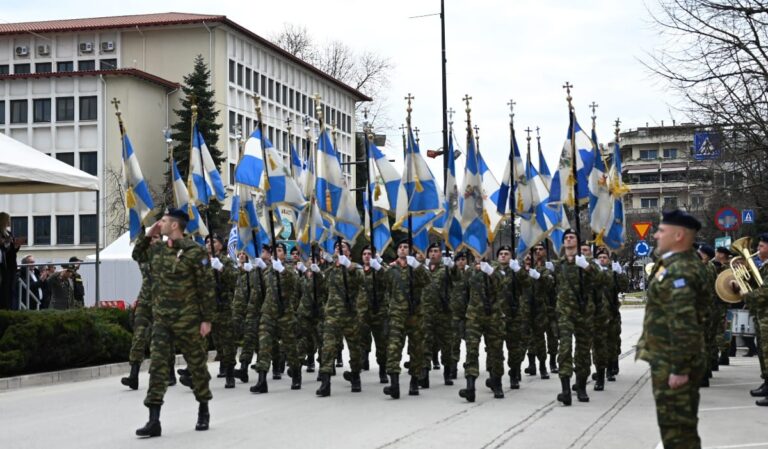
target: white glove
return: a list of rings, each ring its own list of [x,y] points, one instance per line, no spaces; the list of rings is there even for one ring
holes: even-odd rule
[[[378,254],[375,259],[377,260],[379,264],[383,263],[383,260]]]
[[[521,269],[521,265],[519,264],[518,260],[514,259],[511,259],[509,263],[509,267],[516,273]]]
[[[442,259],[443,263],[447,268],[451,268],[454,266],[454,262],[452,258],[448,257],[443,257]]]
[[[575,264],[579,267],[583,269],[586,269],[589,265],[589,264],[585,256],[581,255],[576,255],[575,258]]]
[[[370,265],[374,270],[379,271],[382,267],[378,260],[376,259],[371,259],[370,261]]]
[[[250,262],[246,262],[245,264],[244,262],[243,269],[247,272],[248,272],[252,271],[253,267],[253,266]]]
[[[408,265],[413,268],[416,269],[420,264],[416,258],[412,256],[406,256],[406,260]]]
[[[302,262],[298,262],[297,267],[298,270],[302,273],[306,272],[307,268],[306,267]]]
[[[535,280],[537,280],[539,279],[541,275],[540,274],[536,269],[532,268],[528,271],[529,276]]]
[[[612,269],[615,273],[620,274],[622,273],[622,268],[620,264],[619,263],[614,261],[612,264]]]
[[[343,266],[347,268],[349,268],[351,264],[351,261],[344,255],[340,255],[338,259],[339,263]]]
[[[282,273],[284,270],[285,269],[283,265],[280,261],[279,259],[273,259],[272,261],[272,265],[273,269],[279,273]]]
[[[489,264],[484,261],[480,263],[480,268],[485,274],[490,275],[494,272],[494,268]]]
[[[216,270],[218,271],[222,271],[224,267],[223,263],[219,260],[220,259],[215,257],[211,259],[211,267]]]
[[[255,260],[255,266],[260,269],[264,269],[266,268],[266,264],[264,262],[262,258],[258,258],[256,259]]]
[[[545,264],[545,268],[551,271],[554,271],[554,264],[550,261],[546,261]]]
[[[327,253],[323,253],[323,258],[327,263],[331,263],[333,262],[333,258],[331,254]]]
[[[313,262],[310,266],[310,270],[314,273],[318,273],[321,271],[318,265],[314,263]]]

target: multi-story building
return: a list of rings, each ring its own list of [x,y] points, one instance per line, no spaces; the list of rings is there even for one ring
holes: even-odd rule
[[[59,260],[69,256],[90,254],[97,238],[103,247],[119,236],[110,223],[122,217],[119,190],[122,145],[111,99],[119,99],[123,118],[148,183],[159,192],[165,182],[167,146],[161,131],[177,120],[172,110],[180,108],[180,84],[192,70],[195,57],[201,55],[210,68],[210,80],[220,112],[218,120],[223,126],[218,145],[227,160],[221,167],[223,180],[232,184],[238,156],[237,132],[250,133],[257,122],[252,97],[259,94],[263,100],[263,115],[266,135],[287,156],[289,138],[285,121],[290,118],[294,130],[301,129],[304,116],[315,119],[314,94],[320,94],[326,122],[335,124],[342,163],[354,159],[355,103],[370,100],[367,96],[288,53],[225,16],[174,13],[4,24],[0,24],[0,131],[100,178],[103,216],[97,217],[94,197],[86,194],[0,195],[0,211],[10,212],[14,234],[28,237],[28,251],[39,253],[39,257]],[[304,145],[303,131],[292,135],[295,145]],[[350,180],[354,178],[354,164],[345,165]]]

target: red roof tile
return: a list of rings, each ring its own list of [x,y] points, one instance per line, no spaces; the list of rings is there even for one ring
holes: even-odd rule
[[[124,68],[122,69],[63,72],[37,73],[21,74],[10,74],[0,75],[0,81],[24,79],[38,79],[53,78],[76,77],[97,76],[101,75],[106,76],[132,76],[150,82],[157,84],[168,89],[176,89],[180,87],[179,84],[140,70],[131,68]]]

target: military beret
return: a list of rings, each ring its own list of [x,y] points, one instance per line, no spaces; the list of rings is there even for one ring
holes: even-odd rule
[[[733,255],[729,249],[723,246],[719,246],[721,247],[717,247],[715,251],[718,253],[720,253],[724,254],[728,256],[732,256]]]
[[[280,242],[276,244],[277,249],[278,248],[280,248],[284,251],[282,252],[287,252],[287,248],[285,244],[281,242]]]
[[[600,247],[595,252],[594,257],[596,258],[600,256],[601,254],[605,254],[608,255],[608,252],[606,248]]]
[[[298,253],[299,251],[299,250],[298,246],[295,246],[291,248],[290,253],[291,254]]]
[[[661,223],[669,225],[678,226],[697,231],[699,231],[702,226],[699,220],[686,212],[679,209],[674,210],[662,213]]]
[[[768,233],[763,233],[758,236],[758,240],[761,242],[768,243]]]
[[[710,259],[714,258],[715,254],[715,250],[709,245],[705,244],[703,244],[699,246],[698,251],[702,252],[702,253],[707,255]]]
[[[512,248],[511,245],[501,245],[497,251],[496,254],[497,258],[501,251],[509,251],[510,253],[512,252]]]
[[[428,253],[431,249],[436,248],[441,249],[441,244],[437,242],[432,242],[428,247],[427,251]]]
[[[364,245],[361,250],[361,254],[367,250],[371,251],[371,253],[374,253],[374,249],[373,249],[372,245],[368,244],[366,245]]]
[[[565,230],[563,234],[562,239],[563,243],[565,241],[565,237],[570,234],[578,236],[575,230],[568,228],[570,229]]]
[[[265,250],[271,253],[272,253],[272,249],[271,245],[267,244],[262,244],[262,250]]]
[[[460,251],[456,253],[454,257],[454,261],[455,261],[461,258],[468,259],[467,254],[465,251]]]
[[[165,215],[179,220],[186,224],[189,220],[189,217],[187,212],[181,209],[178,209],[174,208],[172,209],[168,209],[165,214]]]
[[[409,238],[406,237],[399,240],[398,240],[397,245],[398,247],[401,245],[405,244],[409,246],[409,247],[411,246],[411,242]]]

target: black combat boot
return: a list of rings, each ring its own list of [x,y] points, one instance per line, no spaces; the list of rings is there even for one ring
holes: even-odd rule
[[[444,380],[444,384],[448,386],[452,386],[454,384],[452,378],[451,374],[452,372],[451,368],[447,365],[444,365],[444,370],[443,374]]]
[[[266,371],[258,371],[258,379],[256,384],[249,389],[253,393],[268,393],[268,386],[266,376]]]
[[[549,358],[550,373],[557,374],[558,372],[558,368],[556,359],[556,355],[550,355]]]
[[[181,384],[189,388],[193,388],[192,383],[192,378],[190,374],[180,374],[178,379]]]
[[[459,396],[466,399],[469,402],[475,402],[475,376],[467,376],[466,379],[467,384],[465,389],[459,389]]]
[[[272,364],[272,379],[275,380],[281,380],[282,376],[282,371],[281,369],[279,357],[277,358],[279,359],[273,359]]]
[[[234,376],[240,380],[244,383],[248,383],[249,379],[248,371],[248,367],[246,362],[241,362],[240,369],[235,369],[234,372]]]
[[[540,375],[541,379],[549,379],[550,377],[547,371],[546,363],[546,359],[544,358],[545,359],[540,359],[539,367]]]
[[[430,371],[428,367],[424,367],[426,368],[422,368],[421,376],[419,380],[419,386],[424,389],[429,389],[430,387],[429,371]]]
[[[753,397],[764,397],[768,396],[768,382],[763,382],[758,388],[750,390],[750,395]]]
[[[605,376],[606,370],[605,368],[601,368],[597,370],[594,388],[594,391],[603,391],[605,387]]]
[[[225,375],[226,373],[225,382],[225,388],[228,389],[235,388],[236,382],[235,384],[234,365],[227,365],[226,370]]]
[[[577,394],[577,398],[579,402],[589,402],[589,398],[586,391],[586,385],[587,381],[585,377],[577,376],[577,384],[576,382],[577,388],[576,390]]]
[[[452,365],[451,372],[451,376],[452,380],[456,380],[458,375],[458,363],[453,363]]]
[[[709,378],[706,374],[702,377],[700,384],[700,388],[706,388],[710,387],[710,383]]]
[[[564,406],[569,406],[572,404],[572,400],[570,384],[570,377],[560,377],[562,392],[557,395],[557,400],[563,403]]]
[[[436,350],[433,354],[432,361],[432,369],[437,370],[441,369],[441,365],[439,360],[439,356],[437,351]]]
[[[195,428],[196,431],[205,431],[209,429],[210,414],[208,406],[208,402],[200,402],[199,405],[197,422]]]
[[[716,356],[711,359],[709,364],[711,372],[712,371],[719,371],[719,360]]]
[[[356,392],[361,392],[361,387],[360,372],[350,371],[345,371],[343,374],[343,378],[351,383],[351,392],[355,393]]]
[[[315,372],[315,361],[314,354],[309,354],[308,353],[307,358],[306,367],[307,365],[306,371],[307,373],[311,373]]]
[[[367,371],[371,370],[370,369],[369,356],[369,351],[368,353],[367,351],[363,353],[362,366],[362,370]]]
[[[534,355],[530,353],[527,354],[528,362],[528,367],[523,371],[527,374],[531,375],[535,375],[537,374],[535,362],[535,355]]]
[[[172,370],[169,370],[168,382],[168,386],[174,386],[177,384],[177,380],[175,372],[171,369]]]
[[[343,361],[342,351],[339,351],[337,355],[336,362],[336,367],[342,367],[344,366]]]
[[[302,377],[301,368],[299,367],[295,369],[288,367],[288,374],[290,378],[291,376],[292,381],[291,386],[291,390],[300,390],[302,385]]]
[[[729,364],[729,357],[728,352],[724,351],[722,351],[718,360],[718,364],[724,366],[728,366]]]
[[[400,397],[399,378],[399,374],[390,374],[390,385],[383,388],[384,395],[388,395],[394,399],[399,399]]]
[[[491,377],[491,388],[494,394],[494,398],[499,399],[504,398],[504,394],[503,390],[501,376],[497,377]]]
[[[161,428],[160,417],[160,413],[161,405],[149,405],[149,419],[147,423],[143,427],[136,430],[136,435],[142,437],[152,437],[161,436],[162,429]]]
[[[419,377],[420,376],[412,375],[410,380],[409,389],[409,394],[410,396],[414,396],[419,395],[419,386],[420,382]]]
[[[330,375],[326,373],[320,373],[321,382],[321,386],[316,391],[316,395],[320,397],[327,397],[331,395],[331,386]]]
[[[768,397],[763,397],[765,398],[760,399],[755,402],[757,406],[768,406]]]
[[[748,349],[747,353],[744,354],[744,357],[753,357],[757,354],[757,350],[754,337],[745,337],[744,340],[745,345]]]
[[[614,367],[617,362],[613,361],[609,363],[609,367],[606,372],[606,379],[611,382],[613,382],[616,380],[614,372]]]
[[[130,365],[130,372],[128,376],[121,378],[121,384],[128,387],[133,390],[138,390],[138,377],[141,363],[137,362],[132,362]]]
[[[389,382],[388,376],[387,376],[386,372],[386,368],[384,364],[380,364],[379,367],[379,376],[380,382],[381,384],[385,384]]]
[[[223,362],[220,362],[219,366],[219,370],[217,376],[217,378],[225,378],[226,376],[226,369],[227,369],[226,365],[223,364]]]
[[[190,372],[189,372],[188,368],[179,368],[181,369],[177,369],[177,374],[180,376],[190,376]]]
[[[520,373],[519,369],[511,368],[508,372],[510,380],[510,389],[519,389],[520,387],[519,380],[520,382]]]

